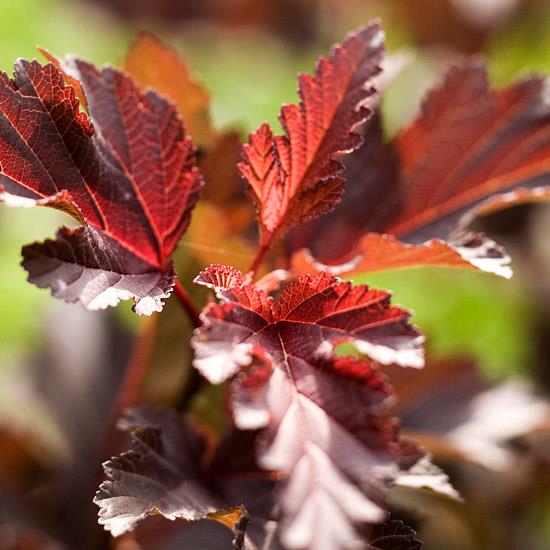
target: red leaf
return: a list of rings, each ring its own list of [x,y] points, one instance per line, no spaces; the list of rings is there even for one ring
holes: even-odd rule
[[[231,266],[212,266],[214,267],[203,271],[196,277],[194,282],[215,290],[219,291],[241,286],[245,283],[245,278],[240,271]]]
[[[439,239],[434,239],[418,245],[405,244],[401,242],[391,235],[382,235],[374,233],[368,233],[362,238],[355,251],[355,255],[346,262],[339,264],[323,264],[317,261],[308,250],[303,249],[294,254],[292,258],[292,270],[297,275],[318,271],[326,271],[336,275],[351,275],[391,269],[430,266],[476,269],[495,272],[508,278],[512,273],[508,266],[509,258],[502,248],[486,238],[479,241],[479,236],[474,236],[469,240],[462,242],[462,246],[453,246]],[[485,257],[488,255],[487,246],[492,246],[492,252],[490,261]]]
[[[388,151],[384,149],[380,136],[371,135],[362,147],[350,157],[347,169],[350,196],[362,197],[338,206],[333,215],[338,217],[330,226],[327,251],[315,237],[304,236],[300,244],[314,249],[328,265],[316,264],[317,269],[326,269],[339,274],[422,265],[468,267],[510,276],[509,257],[501,247],[483,235],[466,233],[466,228],[476,216],[489,213],[520,202],[550,200],[550,112],[547,80],[535,76],[500,90],[490,91],[485,66],[474,60],[450,70],[443,83],[428,95],[419,118],[389,144],[401,169],[394,175],[388,167]],[[398,237],[405,242],[396,241],[389,236],[366,235],[354,251],[346,250],[355,238],[347,226],[359,227],[357,219],[362,220],[363,227],[371,231],[383,231]],[[294,260],[295,264],[304,262],[315,265],[302,251]],[[364,218],[354,214],[357,203],[364,208]],[[340,246],[333,236],[341,236]],[[446,239],[446,243],[433,239]]]
[[[334,210],[321,218],[310,221],[297,227],[288,235],[287,244],[291,253],[307,246],[314,257],[322,263],[342,262],[342,258],[353,253],[365,231],[378,229],[395,211],[399,204],[398,160],[392,147],[385,143],[380,113],[376,112],[365,125],[362,134],[364,141],[363,145],[345,158],[343,177],[346,182],[346,188],[341,203],[337,205]]]
[[[290,548],[342,548],[356,539],[355,523],[381,521],[385,516],[381,503],[381,492],[397,471],[396,458],[401,453],[397,438],[397,424],[384,412],[392,391],[373,361],[334,356],[334,344],[351,340],[378,361],[418,367],[422,365],[421,336],[408,322],[409,314],[404,310],[390,306],[388,293],[342,282],[327,274],[317,274],[289,284],[276,301],[253,285],[244,283],[242,278],[233,276],[229,287],[221,294],[223,303],[207,305],[202,315],[203,326],[197,330],[193,340],[196,356],[195,365],[210,381],[218,383],[234,375],[231,400],[236,424],[241,429],[263,429],[256,455],[262,468],[283,472],[287,477],[278,499],[284,515],[282,540]],[[201,283],[222,280],[228,271],[227,266],[211,266],[196,279]]]
[[[550,169],[550,109],[547,79],[532,77],[497,91],[490,91],[486,69],[483,63],[473,60],[463,66],[451,68],[442,85],[430,92],[424,103],[421,114],[414,123],[393,141],[401,160],[401,187],[404,197],[401,210],[383,229],[412,242],[429,236],[446,238],[450,230],[463,215],[483,206],[483,202],[490,197],[494,207],[497,200],[504,207],[514,203],[513,195],[517,193],[520,200],[525,200],[527,189],[535,199],[542,194],[549,195],[548,176]]]
[[[190,221],[190,214],[203,184],[195,164],[194,149],[173,106],[152,91],[142,95],[129,77],[110,67],[100,72],[87,62],[75,59],[67,63],[73,78],[78,77],[87,99],[91,120],[80,109],[73,88],[64,84],[62,73],[52,64],[42,66],[37,62],[18,61],[13,80],[0,73],[0,183],[3,187],[2,197],[7,204],[18,205],[49,204],[69,212],[86,225],[80,232],[61,231],[61,240],[26,248],[24,265],[29,269],[31,280],[40,280],[39,286],[50,286],[55,294],[69,301],[79,300],[90,308],[106,307],[131,296],[136,303],[148,296],[146,287],[155,288],[153,301],[135,309],[139,312],[161,311],[163,299],[172,291],[174,273],[168,259]],[[80,271],[90,276],[90,270],[100,270],[91,277],[91,289],[79,282],[82,292],[77,292],[73,277]],[[89,300],[90,293],[108,291],[109,299]],[[67,265],[61,270],[52,271],[52,259],[61,260]],[[119,288],[112,287],[111,281],[125,279]],[[147,272],[147,284],[139,282]],[[158,281],[164,282],[159,294]]]
[[[340,176],[344,166],[336,159],[341,155],[352,151],[360,145],[361,137],[354,132],[370,115],[364,103],[374,92],[370,82],[378,74],[383,52],[383,34],[377,23],[372,23],[333,48],[329,58],[320,58],[314,76],[304,75],[299,76],[300,104],[285,105],[282,109],[280,118],[285,134],[275,137],[266,123],[250,136],[249,143],[243,147],[243,160],[240,164],[241,173],[248,183],[258,212],[262,245],[269,246],[276,234],[300,222],[331,210],[340,199],[344,181]]]

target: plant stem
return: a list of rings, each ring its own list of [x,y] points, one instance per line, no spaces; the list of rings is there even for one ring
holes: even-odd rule
[[[145,319],[136,340],[132,354],[121,382],[117,393],[113,409],[110,426],[106,440],[103,457],[117,454],[120,441],[116,426],[116,422],[126,409],[138,403],[143,384],[145,379],[157,333],[158,321],[157,316],[152,316]],[[176,280],[174,291],[195,328],[201,325],[199,314],[179,280]],[[202,378],[193,368],[188,384],[191,388],[186,388],[184,395],[186,403],[200,388]]]
[[[193,397],[201,388],[204,382],[204,379],[195,368],[192,368],[184,389],[175,407],[179,410],[185,410]],[[199,313],[191,301],[189,296],[181,284],[179,280],[176,280],[174,291],[187,313],[192,323],[195,328],[199,327],[202,323],[199,316]]]
[[[192,323],[195,328],[199,327],[202,324],[199,316],[199,312],[192,302],[188,294],[178,279],[176,281],[174,288],[174,292],[175,294],[186,311]]]
[[[149,317],[143,320],[143,326],[136,339],[135,345],[128,365],[119,389],[115,409],[115,421],[126,408],[130,407],[138,402],[156,337],[158,323],[156,317]]]
[[[262,263],[266,255],[270,248],[270,243],[268,243],[263,245],[259,248],[257,253],[248,271],[254,275]]]
[[[134,344],[134,348],[117,392],[105,445],[103,458],[114,454],[118,452],[118,446],[120,438],[116,426],[117,421],[126,409],[134,405],[138,402],[146,375],[157,332],[158,320],[155,316],[144,318],[143,324]]]
[[[181,412],[186,411],[190,403],[194,397],[202,388],[206,381],[204,377],[200,374],[198,370],[192,366],[184,387],[175,406],[176,409]]]

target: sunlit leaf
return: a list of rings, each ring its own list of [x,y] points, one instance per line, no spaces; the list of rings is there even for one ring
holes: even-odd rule
[[[148,314],[162,309],[163,301],[171,292],[175,277],[169,257],[189,223],[190,215],[203,184],[196,166],[194,149],[173,106],[152,91],[142,95],[128,76],[112,68],[99,71],[89,63],[76,59],[66,61],[67,72],[80,81],[87,99],[90,117],[80,111],[73,87],[65,85],[62,73],[52,64],[43,66],[36,62],[18,61],[12,81],[3,72],[0,76],[0,180],[3,201],[14,206],[49,205],[70,213],[83,225],[77,230],[61,228],[57,239],[25,247],[24,262],[31,281],[43,287],[50,287],[55,295],[68,301],[79,301],[91,309],[101,309],[125,299],[133,299],[137,314]]]
[[[283,136],[275,136],[266,123],[250,135],[249,142],[244,147],[240,170],[250,187],[251,194],[257,209],[262,245],[268,246],[277,234],[300,222],[331,210],[341,197],[344,181],[341,176],[344,167],[338,159],[342,154],[350,152],[361,144],[361,137],[355,132],[371,113],[365,106],[365,101],[375,93],[371,80],[378,74],[383,52],[383,33],[376,22],[349,36],[341,45],[334,46],[329,58],[320,58],[314,76],[304,75],[299,76],[300,104],[287,105],[282,108],[280,118],[284,131]]]

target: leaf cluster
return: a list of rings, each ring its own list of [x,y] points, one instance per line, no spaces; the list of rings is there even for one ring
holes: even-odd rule
[[[191,340],[195,376],[179,408],[188,413],[191,394],[207,384],[225,384],[226,430],[215,433],[172,410],[132,408],[119,423],[131,436],[130,449],[104,463],[106,477],[95,498],[101,524],[115,537],[131,531],[146,517],[159,514],[168,519],[215,520],[233,529],[233,548],[334,549],[369,548],[414,550],[421,546],[412,529],[389,517],[387,495],[392,487],[424,488],[460,501],[446,476],[419,445],[404,436],[392,411],[396,393],[385,368],[416,369],[424,367],[423,337],[408,311],[391,303],[391,293],[342,280],[355,274],[411,266],[459,267],[511,276],[510,258],[500,245],[469,227],[475,218],[521,202],[547,200],[550,195],[550,110],[547,79],[532,76],[500,90],[490,90],[485,63],[473,57],[450,69],[440,84],[427,95],[418,118],[391,140],[385,140],[379,105],[393,59],[385,58],[384,35],[377,20],[349,35],[317,63],[314,74],[298,76],[298,103],[281,107],[281,134],[263,123],[241,148],[239,134],[214,130],[208,118],[208,96],[176,53],[150,35],[139,36],[121,68],[98,68],[78,58],[59,59],[45,51],[48,63],[17,61],[13,78],[0,74],[0,200],[8,206],[57,208],[72,216],[78,226],[60,228],[55,238],[23,248],[23,263],[31,283],[50,289],[53,295],[96,311],[130,299],[137,315],[152,315],[174,292],[196,327]],[[209,290],[209,299],[198,314],[189,281],[178,281],[174,261],[182,251],[203,268],[193,281]],[[335,350],[342,343],[354,351],[344,356]]]

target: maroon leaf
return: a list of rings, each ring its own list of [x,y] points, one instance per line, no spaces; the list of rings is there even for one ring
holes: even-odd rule
[[[257,457],[261,468],[283,472],[287,477],[278,497],[284,518],[281,539],[288,548],[344,548],[357,538],[354,523],[382,521],[386,515],[382,507],[383,488],[394,479],[399,469],[396,462],[401,450],[397,437],[397,423],[384,412],[393,392],[373,361],[334,356],[333,348],[337,342],[353,341],[373,358],[385,363],[398,362],[405,366],[422,366],[421,335],[408,324],[409,313],[390,306],[388,293],[340,282],[329,274],[304,277],[286,287],[276,301],[261,290],[237,277],[232,278],[233,286],[220,293],[223,303],[208,305],[202,314],[203,326],[197,330],[193,342],[196,354],[195,365],[210,381],[218,383],[234,375],[231,400],[235,422],[240,429],[263,429],[257,451]],[[228,270],[226,266],[211,266],[196,279],[199,283],[219,281]]]
[[[211,304],[204,310],[205,324],[198,332],[194,340],[197,368],[214,383],[219,383],[239,371],[241,366],[248,361],[252,348],[263,347],[267,353],[282,352],[277,333],[290,337],[295,329],[300,339],[307,343],[307,351],[319,357],[330,354],[334,343],[353,341],[359,349],[375,360],[385,364],[395,363],[411,367],[423,367],[422,337],[418,331],[407,323],[411,313],[391,305],[389,292],[370,289],[364,285],[354,287],[327,274],[305,276],[285,289],[277,301],[253,284],[245,284],[244,276],[229,266],[211,265],[195,279],[197,283],[217,288],[225,281],[230,285],[222,295],[224,305]],[[236,320],[228,325],[228,316]],[[218,341],[221,347],[214,346]]]
[[[328,263],[340,261],[354,250],[365,231],[378,229],[398,207],[399,195],[396,191],[398,186],[398,160],[394,151],[384,140],[380,113],[376,112],[365,125],[362,134],[364,141],[363,145],[344,159],[345,170],[342,175],[346,182],[345,191],[342,200],[333,211],[319,219],[312,220],[295,228],[289,235],[287,241],[291,252],[308,247],[312,255],[319,261]]]
[[[368,234],[354,251],[336,243],[323,253],[322,243],[309,236],[300,244],[314,249],[325,265],[317,268],[343,273],[421,265],[438,265],[475,268],[510,277],[509,258],[503,249],[484,235],[467,233],[466,228],[474,218],[521,202],[550,200],[550,115],[547,80],[534,76],[497,91],[490,91],[486,69],[480,61],[473,60],[450,70],[443,83],[428,95],[418,119],[390,143],[393,153],[381,154],[382,141],[374,136],[349,158],[348,185],[353,195],[360,194],[361,200],[340,205],[335,211],[340,220],[330,227],[333,235],[345,234],[344,243],[355,241],[345,224],[353,224],[355,204],[359,204],[365,208],[364,229],[387,232],[404,241]],[[387,167],[387,154],[393,154],[400,165],[399,173],[393,175]],[[306,255],[301,251],[302,262]]]
[[[255,550],[259,548],[248,534],[249,513],[242,504],[236,506],[233,502],[250,503],[256,520],[260,519],[256,514],[266,514],[265,503],[258,503],[258,496],[269,501],[272,483],[265,485],[265,475],[257,476],[247,483],[248,476],[243,473],[240,463],[236,471],[231,457],[247,454],[241,438],[234,440],[230,437],[225,439],[210,463],[206,458],[206,446],[203,438],[172,409],[131,409],[119,423],[119,427],[131,434],[131,448],[103,464],[107,479],[101,485],[93,501],[99,506],[99,521],[114,537],[133,530],[137,524],[150,515],[160,514],[169,520],[182,519],[190,521],[209,519],[221,523],[234,532],[233,548],[237,550]],[[256,530],[254,539],[263,540],[261,532]],[[234,476],[223,477],[230,470]]]
[[[334,46],[329,58],[320,58],[314,76],[304,75],[299,76],[300,104],[285,105],[282,109],[280,118],[285,134],[275,137],[266,123],[252,134],[243,149],[243,160],[239,166],[242,174],[250,186],[251,194],[257,208],[262,245],[267,247],[278,233],[300,222],[331,210],[339,200],[343,190],[342,165],[337,158],[361,145],[361,137],[355,132],[370,114],[364,103],[373,95],[372,80],[378,73],[383,51],[383,34],[376,22],[354,34],[350,34],[342,44]]]
[[[170,294],[173,283],[173,272],[169,258],[190,221],[190,214],[203,184],[196,167],[194,149],[173,106],[153,91],[142,94],[128,76],[110,67],[100,72],[87,62],[74,59],[67,63],[73,79],[78,77],[86,96],[91,118],[80,112],[74,89],[66,85],[61,71],[52,64],[42,66],[37,62],[17,61],[13,80],[0,73],[0,183],[3,189],[2,197],[7,204],[20,205],[46,204],[68,211],[85,227],[79,231],[61,230],[62,240],[26,247],[24,264],[29,270],[31,281],[50,287],[55,294],[70,301],[78,300],[93,309],[114,305],[121,299],[133,298],[138,314],[161,310],[163,299]],[[65,268],[52,270],[54,260],[62,261]],[[74,278],[80,273],[85,275],[76,286]],[[95,293],[101,295],[101,299],[89,299]]]
[[[393,141],[401,162],[401,188],[404,195],[402,207],[395,218],[385,225],[386,230],[413,243],[426,236],[446,238],[457,221],[465,214],[483,208],[485,200],[491,197],[506,206],[513,203],[515,190],[519,187],[525,201],[524,190],[530,189],[532,198],[550,191],[542,186],[547,185],[550,169],[550,106],[548,102],[548,83],[544,78],[532,77],[494,92],[489,89],[487,70],[483,63],[473,60],[464,65],[452,68],[441,85],[433,90],[425,100],[420,117]],[[509,192],[513,194],[494,197]]]
[[[162,308],[163,300],[170,295],[176,275],[171,265],[163,271],[152,271],[150,265],[132,254],[114,240],[92,226],[86,225],[73,229],[63,228],[59,230],[55,239],[23,247],[23,266],[29,273],[29,281],[41,288],[51,287],[52,295],[68,302],[80,301],[87,309],[96,310],[116,305],[120,300],[133,299],[135,303],[134,309],[138,315],[148,315]]]
[[[136,411],[121,423],[121,427],[132,431],[132,449],[104,463],[107,480],[102,483],[93,501],[100,507],[99,522],[115,536],[134,529],[137,523],[152,513],[158,512],[169,519],[181,518],[195,520],[203,518],[216,509],[213,504],[213,498],[201,484],[200,459],[204,451],[204,444],[199,436],[180,422],[175,411],[151,411]]]

